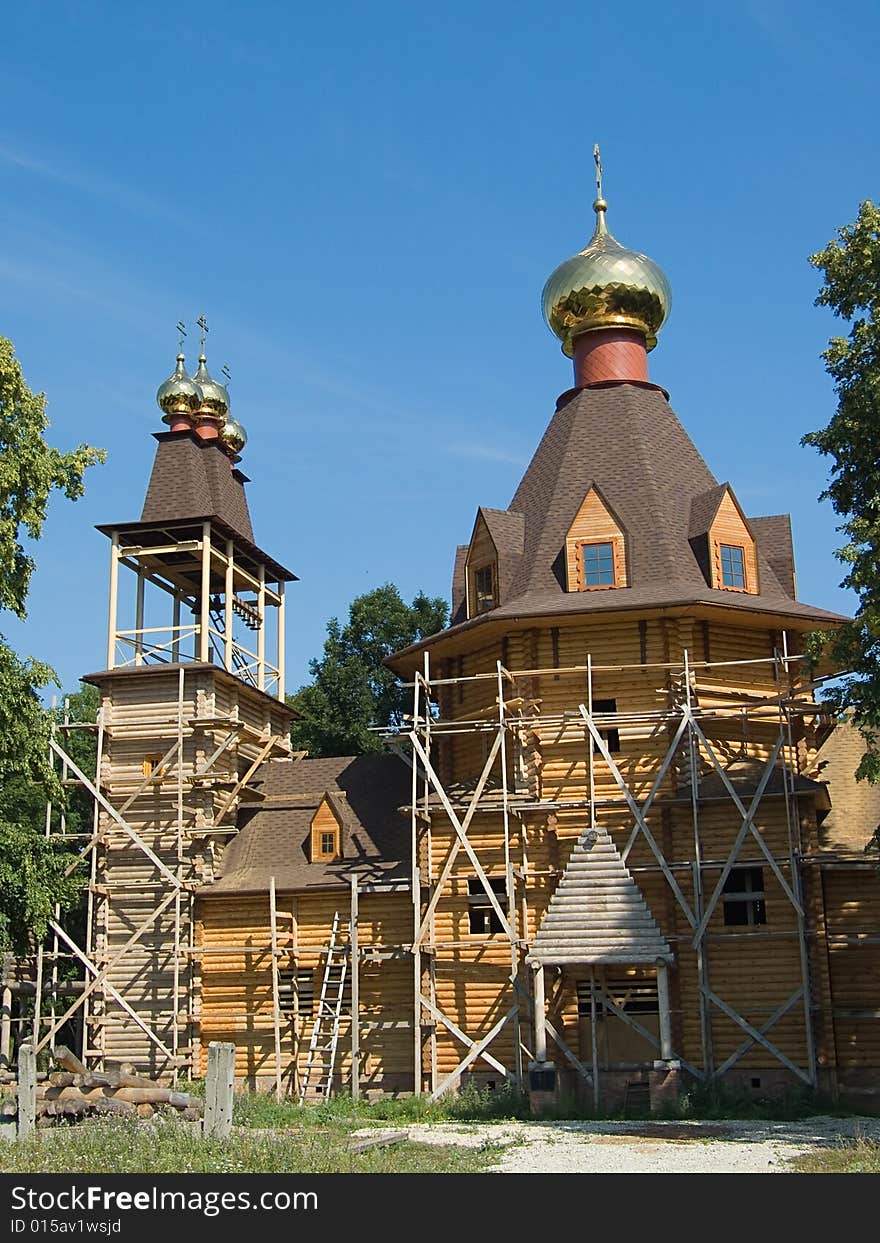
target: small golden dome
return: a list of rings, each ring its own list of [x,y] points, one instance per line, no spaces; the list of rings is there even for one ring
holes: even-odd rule
[[[206,366],[206,357],[203,352],[199,357],[199,367],[193,378],[199,393],[199,404],[196,412],[198,416],[214,418],[222,422],[226,419],[229,409],[229,395],[225,386],[214,380],[210,375]]]
[[[162,422],[171,423],[174,415],[186,414],[190,415],[197,410],[201,402],[201,395],[197,386],[185,371],[184,365],[185,357],[183,353],[177,355],[177,365],[174,372],[157,390],[157,403],[164,413]]]
[[[545,285],[542,300],[544,318],[551,330],[562,342],[563,351],[571,358],[574,338],[587,331],[610,327],[632,327],[644,333],[648,351],[656,345],[656,334],[668,317],[671,307],[671,291],[667,278],[659,266],[647,256],[623,247],[608,231],[605,216],[608,204],[600,196],[593,205],[597,216],[595,232],[585,249],[563,263],[552,273]]]
[[[224,446],[236,455],[242,451],[247,442],[247,434],[242,424],[235,419],[227,417],[226,421],[219,433],[219,437]]]

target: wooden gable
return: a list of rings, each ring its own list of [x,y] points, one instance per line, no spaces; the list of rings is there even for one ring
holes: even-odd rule
[[[759,590],[758,568],[755,539],[744,515],[729,486],[722,496],[708,531],[709,559],[712,587],[721,590],[737,591],[756,595]],[[723,581],[722,550],[724,546],[742,549],[742,556],[746,582],[743,587],[733,586]]]
[[[622,528],[595,485],[591,485],[566,535],[565,554],[568,591],[575,591],[628,586],[625,540]],[[611,543],[613,551],[614,582],[595,587],[585,583],[583,569],[583,548],[587,544]]]
[[[311,820],[311,832],[310,855],[312,862],[325,862],[342,858],[341,841],[342,826],[341,820],[333,806],[329,794],[325,794]]]
[[[491,583],[490,591],[494,603],[491,607],[498,603],[498,556],[495,544],[483,514],[478,512],[466,560],[467,616],[472,617],[487,610],[485,606],[485,588],[487,580]]]

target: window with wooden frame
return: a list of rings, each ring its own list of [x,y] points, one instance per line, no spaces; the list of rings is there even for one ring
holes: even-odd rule
[[[722,893],[723,923],[727,926],[754,926],[767,924],[767,920],[763,874],[763,867],[734,867],[730,872],[724,884]]]
[[[726,589],[738,591],[749,591],[746,574],[745,551],[744,546],[719,543],[719,557],[721,577],[721,586]]]
[[[619,583],[617,540],[606,541],[582,541],[577,544],[577,585],[580,590],[591,590],[616,587]]]
[[[496,582],[496,569],[493,562],[472,570],[472,615],[482,613],[495,608],[497,603]]]
[[[146,778],[152,776],[154,772],[158,767],[162,759],[161,754],[154,754],[143,757],[143,776]]]
[[[468,902],[469,932],[473,935],[491,935],[502,931],[502,924],[479,877],[468,878]],[[499,904],[504,910],[504,901],[506,901],[506,886],[504,878],[488,877],[489,883],[493,893],[499,898]]]
[[[339,840],[339,828],[328,828],[312,827],[312,843],[311,856],[313,861],[332,861],[340,857]]]

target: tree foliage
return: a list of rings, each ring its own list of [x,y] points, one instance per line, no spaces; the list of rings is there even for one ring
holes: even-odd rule
[[[76,900],[80,881],[65,874],[72,857],[57,839],[45,836],[45,812],[48,799],[56,806],[66,806],[66,794],[48,761],[51,715],[41,704],[40,692],[57,679],[48,665],[18,658],[0,636],[0,950],[26,951],[33,937],[39,939],[56,904],[67,910]],[[30,392],[10,342],[0,336],[0,607],[23,619],[34,562],[22,541],[41,537],[51,493],[57,489],[73,500],[82,495],[85,469],[104,458],[103,452],[83,444],[66,454],[49,445],[43,436],[48,426],[44,395]]]
[[[47,922],[57,902],[65,910],[75,903],[80,881],[64,875],[71,856],[57,836],[46,837],[44,830],[47,801],[62,805],[65,794],[48,760],[51,719],[40,701],[38,692],[56,679],[51,669],[42,663],[20,661],[5,643],[0,642],[0,949],[25,953],[32,935],[39,939],[45,935]]]
[[[69,499],[76,499],[84,493],[83,475],[89,466],[105,459],[105,452],[83,444],[65,454],[45,442],[44,434],[48,427],[45,394],[30,392],[10,341],[0,336],[0,608],[10,610],[22,619],[25,615],[25,602],[35,562],[20,542],[23,534],[33,540],[40,539],[51,492],[61,489]]]
[[[847,539],[836,555],[847,568],[842,584],[858,593],[858,607],[854,619],[830,635],[814,635],[810,645],[814,657],[824,651],[847,675],[829,691],[830,706],[859,727],[867,748],[856,775],[861,779],[880,782],[880,209],[867,199],[861,204],[856,221],[839,229],[836,238],[809,260],[824,276],[824,284],[815,302],[851,324],[848,335],[832,337],[822,357],[836,389],[837,410],[826,427],[805,436],[803,441],[831,459],[830,481],[821,499],[828,498],[843,521],[839,529]]]
[[[343,627],[335,617],[329,620],[322,658],[309,662],[313,680],[287,699],[299,714],[290,732],[295,749],[307,749],[312,757],[367,753],[379,749],[380,743],[370,726],[400,726],[404,713],[411,710],[411,695],[383,662],[390,654],[442,629],[448,621],[448,606],[442,598],[430,598],[420,591],[410,604],[405,603],[395,585],[388,583],[355,599],[350,606],[348,621]]]

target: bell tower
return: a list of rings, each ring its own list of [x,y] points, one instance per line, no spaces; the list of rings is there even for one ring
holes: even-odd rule
[[[172,1076],[198,1066],[200,972],[197,929],[193,915],[195,891],[215,878],[227,842],[236,834],[236,812],[241,802],[259,797],[249,784],[265,760],[290,758],[289,711],[284,702],[285,585],[297,577],[255,544],[239,461],[247,439],[243,427],[230,417],[228,388],[209,375],[205,353],[206,322],[201,317],[202,349],[195,377],[187,375],[181,343],[176,369],[157,391],[167,430],[158,432],[154,463],[140,519],[100,525],[111,542],[106,668],[85,678],[100,690],[98,843],[92,852],[86,952],[100,974],[87,1008],[86,1054],[131,1063],[154,1074]]]

